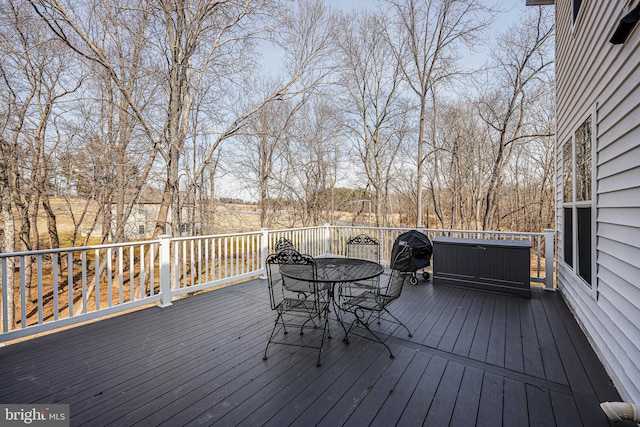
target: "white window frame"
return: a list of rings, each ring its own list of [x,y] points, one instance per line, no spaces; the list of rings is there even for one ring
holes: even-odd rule
[[[561,201],[564,224],[564,208],[572,208],[572,256],[571,265],[567,264],[565,259],[561,259],[566,268],[572,272],[573,278],[583,284],[583,288],[590,291],[593,298],[597,299],[597,211],[597,180],[597,104],[595,104],[588,113],[581,118],[572,133],[570,139],[572,147],[572,157],[571,161],[572,167],[572,202],[565,202],[564,183],[564,175],[565,155],[564,145],[570,142],[566,141],[561,147],[562,159],[562,197]],[[581,125],[590,118],[591,124],[591,201],[576,201],[577,189],[576,156],[576,134]],[[591,284],[587,283],[585,279],[579,274],[578,220],[578,207],[591,207],[591,264]],[[563,236],[563,245],[566,244],[567,236]]]

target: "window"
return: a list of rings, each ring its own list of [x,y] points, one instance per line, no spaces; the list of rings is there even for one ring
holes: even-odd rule
[[[593,225],[592,216],[593,206],[592,188],[593,182],[592,178],[593,170],[592,115],[583,122],[570,140],[565,143],[562,151],[563,157],[563,252],[564,262],[573,269],[588,285],[592,285],[592,267],[593,263],[592,238]]]
[[[138,212],[140,215],[144,215],[145,213],[145,205],[141,203],[139,204],[138,205]]]
[[[138,234],[140,235],[144,235],[145,233],[145,226],[143,225],[139,225],[138,228]]]
[[[575,23],[576,20],[580,10],[583,0],[573,0],[573,22]]]

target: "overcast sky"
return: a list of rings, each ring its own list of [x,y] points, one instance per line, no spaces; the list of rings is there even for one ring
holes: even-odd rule
[[[474,68],[482,66],[487,60],[487,55],[497,36],[511,26],[516,23],[522,14],[526,11],[525,0],[482,0],[492,5],[496,5],[501,11],[496,17],[492,26],[487,35],[487,43],[483,46],[477,46],[474,51],[467,54],[463,62],[467,67]],[[281,65],[279,49],[265,43],[261,48],[263,57],[263,66],[265,71],[272,73],[277,73]],[[354,9],[374,9],[378,2],[375,0],[324,0],[333,7],[347,11]]]
[[[486,56],[491,46],[490,40],[494,40],[498,35],[517,22],[521,15],[526,11],[525,0],[481,0],[490,5],[496,5],[501,12],[497,15],[491,29],[487,35],[488,44],[485,46],[477,48],[476,53],[467,58],[464,62],[470,65],[481,65],[487,60]],[[379,1],[373,0],[325,0],[327,4],[337,8],[345,10],[360,9],[374,9]]]

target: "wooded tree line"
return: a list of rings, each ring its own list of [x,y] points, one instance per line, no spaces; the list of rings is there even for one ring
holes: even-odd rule
[[[287,219],[301,226],[335,221],[340,211],[371,210],[376,226],[405,225],[441,228],[537,230],[553,226],[553,26],[549,10],[531,7],[518,24],[493,41],[485,33],[497,13],[487,0],[383,0],[374,8],[346,13],[331,8],[321,0],[83,0],[4,0],[0,5],[0,207],[4,250],[26,250],[59,246],[56,214],[49,202],[53,196],[86,201],[85,209],[74,209],[72,244],[84,244],[79,230],[100,228],[103,241],[123,241],[127,220],[145,193],[159,193],[155,234],[180,234],[181,225],[200,223],[200,232],[210,232],[216,197],[239,197],[224,187],[233,183],[261,206],[261,224],[267,228],[282,220],[281,209],[288,209]],[[489,44],[492,52],[489,63],[472,67],[462,59],[479,46]],[[47,230],[38,230],[37,217],[46,215]],[[277,58],[272,66],[261,55]],[[89,210],[89,203],[98,204],[98,212]]]

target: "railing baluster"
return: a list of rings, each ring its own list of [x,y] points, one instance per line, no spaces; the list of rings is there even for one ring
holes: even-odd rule
[[[73,317],[74,294],[73,265],[73,257],[74,255],[72,251],[67,252],[67,266],[68,280],[67,284],[68,296],[68,305],[69,311],[68,316],[69,318]]]
[[[129,263],[128,267],[129,271],[129,302],[133,302],[135,299],[135,285],[134,281],[135,277],[135,263],[134,265],[135,258],[134,247],[130,245],[129,250]]]
[[[208,283],[209,281],[210,258],[209,255],[209,245],[210,239],[205,239],[204,242],[204,258],[205,258],[204,262],[205,278],[205,282]]]
[[[139,245],[140,257],[140,270],[139,277],[140,287],[139,298],[142,299],[146,296],[146,292],[145,261],[145,256],[144,245]]]
[[[228,277],[229,269],[228,270],[229,250],[229,238],[225,236],[224,241],[224,253],[223,257],[224,263],[224,278]]]
[[[119,304],[124,304],[124,256],[123,247],[118,247],[118,268],[119,290]]]
[[[100,261],[99,250],[95,250],[94,255],[94,284],[95,304],[96,310],[100,310]]]
[[[181,284],[177,287],[179,288],[183,288],[187,286],[187,277],[188,273],[187,266],[187,247],[186,243],[187,243],[184,239],[182,242],[182,254],[181,252],[182,260],[182,279],[179,283]]]
[[[81,253],[81,265],[82,287],[82,313],[84,314],[86,313],[87,299],[87,274],[86,255],[86,251],[82,250]]]
[[[21,302],[21,327],[24,328],[26,327],[26,309],[27,311],[26,302],[26,280],[25,273],[26,275],[25,262],[25,256],[20,256],[20,280]]]
[[[221,245],[222,240],[221,238],[217,238],[217,245],[215,256],[215,260],[217,261],[216,270],[216,274],[217,280],[221,280],[221,265],[222,267],[221,258],[221,250],[222,246]]]
[[[191,287],[195,286],[195,277],[196,273],[195,268],[196,268],[195,263],[195,257],[194,242],[195,241],[191,240],[189,246],[190,274],[190,285]]]
[[[42,255],[37,255],[36,260],[37,258],[37,298],[38,320],[38,324],[43,324],[43,282],[42,284],[43,279],[42,264]]]
[[[198,239],[197,242],[197,272],[198,278],[197,283],[198,285],[202,284],[202,240]]]
[[[8,292],[8,288],[9,284],[7,272],[7,258],[1,258],[2,294],[2,319],[3,323],[2,332],[9,332],[8,316],[9,318]]]
[[[113,297],[112,292],[113,294],[112,285],[113,285],[112,278],[112,249],[107,247],[106,256],[106,260],[107,266],[106,270],[107,276],[107,307],[113,307]]]
[[[180,289],[180,273],[179,269],[180,261],[179,241],[173,241],[173,277],[173,282],[171,288],[174,289]]]
[[[52,268],[53,290],[53,311],[54,321],[57,321],[59,316],[59,297],[58,292],[59,294],[58,275],[58,253],[52,253]]]
[[[149,295],[154,297],[155,291],[155,244],[151,243],[149,247],[149,257],[150,263],[149,267],[150,271],[149,282],[149,286],[150,290]]]

